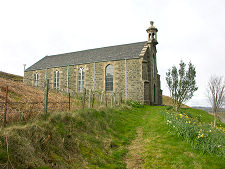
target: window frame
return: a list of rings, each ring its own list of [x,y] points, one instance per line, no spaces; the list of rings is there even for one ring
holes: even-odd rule
[[[57,69],[54,73],[54,89],[59,90],[59,72]]]
[[[84,87],[84,83],[85,75],[84,68],[82,67],[80,67],[78,71],[78,92],[83,92]]]
[[[105,91],[108,92],[113,92],[113,77],[114,73],[113,75],[113,65],[112,64],[108,64],[105,68]],[[107,76],[107,71],[112,71],[112,72],[108,72],[111,73],[111,77],[107,77],[110,75]]]
[[[34,76],[34,86],[37,87],[38,87],[39,76],[38,73],[35,73]]]

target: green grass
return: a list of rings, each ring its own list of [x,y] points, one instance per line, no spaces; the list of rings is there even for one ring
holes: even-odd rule
[[[214,120],[214,116],[211,115],[207,112],[202,110],[189,108],[185,108],[187,109],[181,109],[181,113],[185,113],[186,114],[190,117],[197,120],[198,121],[204,123],[213,124]],[[223,123],[219,120],[217,120],[217,126],[221,126],[225,128],[225,124]]]
[[[5,164],[8,159],[6,149],[6,134],[8,142],[10,160],[15,168],[94,168],[126,168],[125,158],[128,151],[128,147],[137,136],[136,130],[141,128],[143,132],[143,140],[139,143],[145,146],[144,151],[141,156],[144,168],[223,168],[225,165],[225,159],[216,155],[204,154],[199,150],[194,150],[190,144],[173,132],[172,133],[164,117],[160,112],[165,111],[166,107],[145,106],[135,103],[129,103],[133,108],[125,106],[120,108],[96,110],[92,109],[67,113],[53,113],[47,116],[31,121],[26,124],[22,124],[12,125],[0,130],[0,165]],[[207,121],[208,118],[206,114],[202,119]],[[196,112],[188,111],[193,113],[193,119]]]
[[[41,168],[54,166],[56,168],[82,168],[86,167],[93,168],[125,168],[126,164],[124,163],[123,158],[127,151],[126,147],[135,136],[135,129],[141,122],[144,112],[139,113],[136,109],[133,110],[126,108],[108,109],[97,111],[92,109],[70,113],[55,113],[24,125],[12,125],[0,131],[0,164],[5,164],[7,159],[6,146],[6,134],[8,142],[10,158],[14,167],[17,168]]]
[[[145,168],[223,168],[225,165],[225,159],[222,157],[217,157],[216,155],[202,154],[202,152],[193,149],[190,143],[187,142],[169,129],[164,118],[160,113],[160,111],[165,111],[164,107],[148,107],[149,113],[146,117],[144,121],[143,129],[144,139],[146,146],[146,152],[143,158],[145,162],[144,163]]]

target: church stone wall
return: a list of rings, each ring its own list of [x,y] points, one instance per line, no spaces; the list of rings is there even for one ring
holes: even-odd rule
[[[54,73],[56,70],[59,71],[59,90],[62,91],[67,92],[67,90],[70,92],[78,92],[78,72],[80,68],[84,68],[84,86],[87,90],[91,89],[100,92],[105,91],[105,70],[106,66],[110,64],[113,65],[113,92],[117,93],[122,92],[123,98],[126,98],[126,76],[127,78],[127,100],[136,100],[144,103],[144,84],[142,80],[142,59],[131,59],[125,61],[125,60],[102,62],[93,63],[71,66],[59,67],[55,68],[51,68],[40,70],[30,71],[26,71],[24,78],[26,84],[34,86],[34,73],[38,73],[39,76],[38,87],[43,87],[47,77],[48,80],[49,78],[50,88],[54,88]],[[67,87],[67,78],[69,79],[68,84],[68,90]],[[127,74],[126,72],[127,69]],[[95,71],[95,76],[94,74]]]

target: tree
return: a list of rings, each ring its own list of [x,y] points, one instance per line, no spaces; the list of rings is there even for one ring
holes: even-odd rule
[[[225,82],[224,82],[222,77],[215,76],[211,76],[211,78],[209,79],[207,91],[209,101],[212,107],[212,109],[214,116],[214,127],[216,127],[216,117],[218,112],[223,106],[225,102]]]
[[[176,111],[178,111],[183,103],[184,103],[192,98],[193,94],[198,88],[196,84],[195,77],[196,79],[196,73],[194,65],[190,62],[189,62],[187,71],[185,70],[186,64],[181,60],[179,65],[180,65],[179,71],[174,65],[171,70],[170,68],[166,74],[166,79],[168,87],[170,92],[170,96],[173,100],[173,106]]]

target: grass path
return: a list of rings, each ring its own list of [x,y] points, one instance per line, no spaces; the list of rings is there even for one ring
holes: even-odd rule
[[[126,168],[131,169],[138,169],[143,167],[143,164],[144,162],[142,158],[142,153],[146,152],[145,151],[144,145],[143,142],[143,129],[139,127],[137,130],[137,135],[136,139],[132,141],[132,142],[128,147],[128,152],[125,158],[126,166]]]
[[[163,117],[159,112],[165,109],[162,107],[153,107],[147,106],[146,109],[147,112],[145,116],[142,124],[137,130],[137,135],[136,139],[132,142],[128,148],[128,152],[126,158],[127,169],[128,168],[187,168],[201,169],[202,168],[225,168],[225,160],[215,156],[205,155],[201,154],[201,152],[193,150],[190,144],[183,140],[173,133],[171,133]]]

